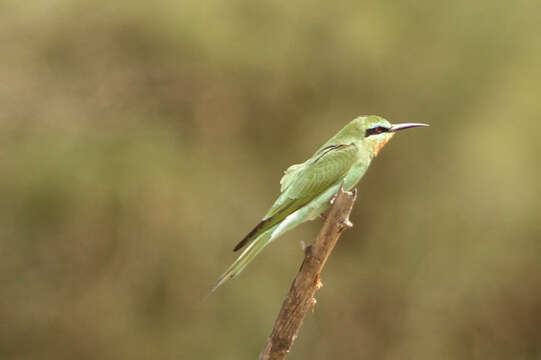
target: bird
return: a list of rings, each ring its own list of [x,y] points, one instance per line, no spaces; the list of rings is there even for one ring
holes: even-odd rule
[[[353,189],[365,173],[373,160],[396,132],[409,128],[430,126],[423,123],[405,123],[393,124],[378,115],[357,116],[325,143],[305,162],[293,165],[286,169],[280,181],[280,194],[272,206],[255,227],[233,248],[234,252],[245,248],[238,257],[219,278],[211,293],[228,280],[237,276],[266,246],[286,232],[307,221],[313,220],[323,215],[330,207],[333,198],[342,186],[346,191]]]

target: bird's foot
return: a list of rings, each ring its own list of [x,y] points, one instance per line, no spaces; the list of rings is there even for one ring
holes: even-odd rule
[[[335,201],[338,196],[338,194],[345,191],[344,189],[345,181],[346,180],[343,180],[341,185],[338,191],[330,200],[330,204],[331,206],[334,205]]]

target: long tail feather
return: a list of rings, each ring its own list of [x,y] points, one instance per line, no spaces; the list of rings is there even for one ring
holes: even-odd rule
[[[255,240],[253,240],[234,262],[219,278],[217,283],[210,292],[212,293],[219,287],[228,280],[233,278],[239,274],[271,241],[271,235],[276,226],[274,226],[258,236]]]
[[[263,220],[256,225],[235,247],[232,251],[237,251],[243,247],[251,241],[255,239],[260,235],[261,235],[261,231],[264,231],[263,227],[272,219],[270,218]]]

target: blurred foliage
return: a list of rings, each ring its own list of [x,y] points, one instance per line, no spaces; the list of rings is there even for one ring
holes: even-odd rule
[[[541,73],[541,9],[536,1],[369,1],[365,2],[261,1],[115,1],[75,2],[64,0],[28,2],[11,0],[0,2],[0,172],[0,359],[254,359],[260,351],[302,257],[298,240],[312,240],[321,225],[318,221],[300,227],[269,248],[239,277],[202,301],[218,275],[235,259],[230,249],[253,226],[275,198],[282,169],[305,158],[346,123],[359,114],[379,114],[394,122],[427,121],[432,127],[397,135],[376,161],[359,186],[360,194],[352,219],[356,226],[345,234],[327,266],[315,313],[309,315],[289,358],[294,359],[541,359],[541,205],[539,153]]]

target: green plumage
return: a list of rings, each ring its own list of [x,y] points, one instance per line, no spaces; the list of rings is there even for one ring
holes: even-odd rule
[[[222,275],[213,290],[217,288],[227,280],[238,275],[251,260],[269,243],[287,231],[304,222],[316,218],[330,207],[330,201],[344,182],[344,188],[348,190],[354,187],[363,176],[371,161],[397,130],[417,126],[424,126],[424,124],[406,124],[392,125],[386,120],[378,116],[362,116],[353,120],[316,151],[313,156],[303,163],[290,166],[285,172],[280,182],[281,186],[281,194],[262,219],[246,237],[237,244],[235,251],[246,247],[237,259]]]

